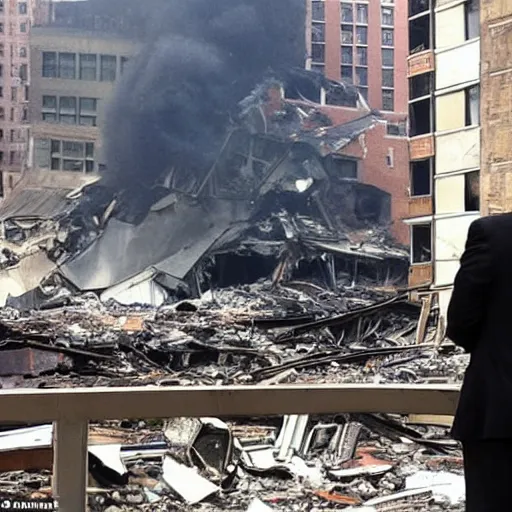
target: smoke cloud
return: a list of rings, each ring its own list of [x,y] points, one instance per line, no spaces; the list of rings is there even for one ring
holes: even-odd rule
[[[132,61],[121,81],[108,113],[105,133],[108,177],[127,187],[134,188],[151,185],[163,172],[175,167],[181,172],[202,175],[213,161],[223,141],[231,120],[236,118],[238,104],[268,73],[303,65],[305,54],[304,34],[305,20],[305,0],[166,0],[163,5],[160,1],[144,3],[144,24],[148,27],[145,46],[139,56]],[[117,0],[125,4],[126,12],[136,13],[139,0]],[[147,9],[152,9],[151,23],[147,17]]]

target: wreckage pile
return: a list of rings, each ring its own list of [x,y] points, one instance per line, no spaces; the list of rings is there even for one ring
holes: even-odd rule
[[[308,96],[328,96],[332,104],[356,107],[362,100],[355,87],[336,85],[303,71],[290,82],[264,84],[243,102],[237,126],[231,127],[216,161],[202,175],[176,166],[142,191],[114,190],[93,176],[56,172],[28,173],[0,207],[0,384],[3,389],[31,387],[143,386],[303,383],[403,383],[460,382],[468,357],[443,340],[442,321],[429,300],[412,302],[405,285],[410,254],[390,238],[390,194],[359,181],[336,153],[379,121],[370,110],[362,118],[336,127]],[[93,425],[89,448],[90,484],[89,500],[92,511],[170,510],[313,511],[365,506],[367,510],[461,510],[461,454],[448,436],[449,418],[389,417],[378,415],[345,415],[336,417],[293,416],[260,420],[218,418]],[[0,433],[0,493],[37,499],[48,495],[52,426],[44,425]],[[48,453],[27,463],[27,450],[44,445]],[[292,100],[285,100],[285,88],[292,89]]]
[[[407,295],[380,289],[354,286],[337,293],[303,282],[291,282],[277,286],[265,281],[254,285],[210,291],[200,297],[157,308],[142,306],[126,307],[112,301],[105,304],[92,294],[78,296],[66,295],[45,304],[42,310],[26,312],[8,308],[1,309],[0,381],[3,387],[32,387],[178,385],[298,382],[458,382],[468,360],[451,345],[437,342],[434,313],[424,323],[420,305],[408,301]],[[406,417],[361,414],[332,417],[288,416],[281,418],[221,420],[212,418],[110,423],[92,426],[89,445],[90,481],[89,503],[92,510],[112,512],[173,510],[300,511],[353,509],[370,511],[383,510],[462,510],[463,491],[462,460],[458,445],[447,436],[450,418],[415,416]],[[50,494],[51,426],[31,427],[39,445],[46,435],[48,454],[45,465],[9,467],[8,453],[30,449],[31,428],[0,433],[4,464],[0,466],[0,492],[39,500]],[[423,337],[417,344],[420,325],[425,325]]]

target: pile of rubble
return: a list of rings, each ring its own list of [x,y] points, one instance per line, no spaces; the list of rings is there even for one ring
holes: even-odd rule
[[[347,510],[371,512],[384,510],[423,511],[427,506],[434,511],[462,511],[464,498],[463,462],[456,443],[447,437],[447,418],[417,417],[403,418],[361,414],[330,417],[288,416],[276,419],[223,421],[215,418],[175,419],[164,423],[124,422],[121,426],[105,424],[91,427],[89,438],[89,467],[88,500],[91,511],[113,512],[187,510],[210,512],[224,510],[257,512]],[[35,500],[50,500],[51,424],[19,431],[0,433],[0,445],[4,451],[0,468],[4,469],[16,460],[17,438],[23,438],[24,462],[37,460],[29,454],[36,449],[26,441],[32,437],[40,450],[37,461],[41,467],[41,449],[47,449],[45,470],[0,473],[0,492],[11,497]]]

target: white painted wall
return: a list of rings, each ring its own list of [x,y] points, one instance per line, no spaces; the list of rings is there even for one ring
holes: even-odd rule
[[[465,43],[459,46],[436,52],[436,90],[440,90],[471,82],[478,81],[480,77],[480,40],[476,39]]]
[[[436,174],[448,173],[466,169],[478,169],[480,166],[480,128],[476,126],[464,129],[459,131],[436,135]]]

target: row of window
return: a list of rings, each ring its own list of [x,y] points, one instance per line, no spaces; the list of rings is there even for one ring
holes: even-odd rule
[[[95,81],[110,82],[115,81],[117,77],[118,57],[114,55],[80,54],[65,52],[43,52],[42,59],[42,77],[47,78],[78,79],[88,81]],[[128,59],[124,57],[120,57],[121,74],[123,72]]]
[[[11,101],[15,102],[18,101],[19,96],[18,92],[19,88],[17,87],[11,87]],[[29,87],[24,85],[23,90],[23,101],[29,101]],[[4,98],[4,90],[3,86],[0,86],[0,98]]]
[[[408,3],[414,7],[414,12],[420,7],[419,15],[409,21],[409,52],[414,53],[433,48],[433,34],[431,17],[433,16],[428,0],[414,0]],[[480,0],[465,0],[464,8],[465,24],[465,40],[470,40],[479,37],[480,33],[480,8],[479,6]]]
[[[410,134],[411,137],[433,133],[435,132],[435,122],[433,112],[433,98],[430,96],[414,101],[409,104]],[[464,89],[465,98],[464,107],[464,114],[465,126],[474,126],[480,124],[480,85],[475,85]]]
[[[18,53],[20,58],[27,58],[28,56],[27,47],[25,46],[20,46]],[[4,43],[0,43],[0,57],[4,57]],[[14,55],[14,45],[10,44],[11,53],[11,57],[15,56]]]
[[[80,172],[94,172],[94,165],[95,147],[93,142],[67,141],[44,139],[37,139],[35,142],[35,151],[36,165],[40,168],[49,168],[52,170],[56,170]]]
[[[19,32],[22,33],[28,33],[29,24],[28,21],[24,21],[19,24]],[[0,22],[0,34],[4,34],[5,32],[5,26],[3,22]],[[14,26],[15,25],[11,24],[11,31],[10,29],[11,34],[11,36],[14,31]]]
[[[19,121],[25,123],[29,121],[28,108],[25,107],[21,109],[20,113],[21,113]],[[16,112],[15,108],[11,108],[10,111],[10,119],[9,117],[10,122],[15,122],[17,121],[16,117]],[[0,107],[0,121],[6,120],[5,119],[5,109],[4,107]]]
[[[95,98],[80,98],[69,96],[60,96],[62,97],[44,95],[42,99],[42,118],[43,122],[69,124],[77,124],[85,126],[97,126],[97,112],[98,100]]]
[[[341,19],[343,23],[351,23],[355,22],[363,24],[368,24],[368,4],[341,3]],[[312,17],[313,21],[325,21],[325,3],[322,1],[312,1]],[[381,24],[385,26],[394,26],[394,9],[391,7],[381,6]]]
[[[18,14],[23,15],[27,15],[28,13],[28,6],[27,2],[23,1],[24,2],[18,2]],[[0,0],[0,14],[5,12],[4,11],[4,1]]]

